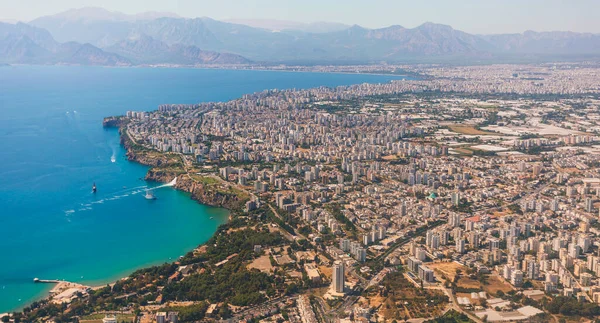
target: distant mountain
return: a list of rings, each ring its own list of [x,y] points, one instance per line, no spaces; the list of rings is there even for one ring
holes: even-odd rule
[[[106,10],[107,9],[96,7],[83,7],[85,8],[72,9],[53,15],[41,17],[34,20],[31,23],[35,26],[35,22],[42,23],[52,21],[61,21],[63,22],[68,21],[75,22],[73,21],[86,22],[109,21],[136,21],[151,20],[163,17],[180,18],[177,14],[169,12],[160,12],[152,11],[131,15],[119,12]]]
[[[600,52],[600,35],[587,33],[563,32],[541,32],[527,31],[522,34],[485,35],[479,36],[494,46],[497,51],[505,53],[530,54],[539,54],[544,53],[556,55],[571,55],[575,54],[584,55],[598,55]]]
[[[119,42],[111,47],[106,48],[106,50],[123,56],[138,64],[172,64],[187,65],[210,64],[247,64],[251,62],[240,55],[221,53],[210,51],[204,51],[195,46],[178,44],[169,45],[146,35],[140,35]]]
[[[299,31],[311,33],[326,33],[344,30],[349,28],[351,26],[345,24],[328,22],[324,22],[304,23],[291,21],[259,19],[231,19],[223,21],[228,23],[239,24],[257,28],[265,29],[271,31]]]
[[[414,28],[407,28],[397,25],[376,29],[325,23],[306,24],[274,20],[235,20],[224,22],[205,17],[189,19],[166,13],[149,13],[138,15],[127,15],[96,8],[84,8],[34,20],[30,24],[46,29],[60,42],[75,41],[79,43],[89,43],[106,51],[117,53],[136,62],[186,62],[193,64],[207,60],[206,53],[215,52],[208,59],[218,61],[222,60],[245,61],[244,57],[256,62],[291,63],[356,63],[387,62],[391,63],[415,61],[431,62],[472,61],[494,61],[526,58],[539,59],[560,57],[561,59],[600,56],[600,35],[568,32],[526,32],[522,34],[488,35],[475,35],[456,30],[449,26],[432,23],[426,23]],[[148,46],[147,50],[140,51],[144,46]]]
[[[21,23],[13,24],[0,23],[0,63],[5,64],[73,64],[88,65],[121,66],[131,65],[130,61],[118,55],[112,53],[108,53],[90,44],[82,44],[74,42],[59,43],[54,40],[48,31]]]
[[[76,41],[83,43],[90,43],[98,47],[109,46],[127,37],[133,28],[136,22],[152,20],[164,17],[180,17],[173,13],[147,12],[135,15],[129,15],[100,8],[88,7],[89,8],[73,9],[65,12],[50,16],[40,17],[30,22],[31,25],[49,30],[58,42]]]

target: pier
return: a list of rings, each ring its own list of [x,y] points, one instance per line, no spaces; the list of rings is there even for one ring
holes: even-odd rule
[[[62,282],[64,281],[58,280],[45,280],[37,278],[34,278],[34,283],[49,283],[58,284]]]

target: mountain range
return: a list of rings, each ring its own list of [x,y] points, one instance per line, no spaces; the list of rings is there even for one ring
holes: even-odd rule
[[[528,58],[534,60],[567,59],[580,59],[600,56],[600,34],[561,32],[537,32],[529,31],[519,34],[479,35],[466,33],[441,24],[426,23],[414,28],[406,28],[399,25],[376,29],[325,22],[309,24],[272,20],[238,20],[220,21],[205,17],[189,19],[180,17],[175,14],[154,12],[131,15],[108,11],[100,8],[84,8],[71,10],[55,15],[38,18],[28,23],[6,24],[0,23],[0,63],[118,65],[161,64],[195,65],[202,64],[295,63],[367,63],[380,62],[399,63],[415,61],[430,62],[467,61],[500,61]]]
[[[0,64],[66,64],[89,65],[120,66],[124,66],[131,65],[131,62],[125,58],[113,53],[106,52],[90,44],[83,44],[71,41],[63,43],[56,42],[48,31],[22,23],[12,24],[0,23]]]

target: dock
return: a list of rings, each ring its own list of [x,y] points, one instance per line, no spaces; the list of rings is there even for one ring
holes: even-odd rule
[[[57,280],[45,280],[37,278],[34,278],[34,283],[48,283],[57,284],[62,282],[63,281]]]

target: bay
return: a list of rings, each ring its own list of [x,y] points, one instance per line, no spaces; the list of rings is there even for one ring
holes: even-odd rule
[[[102,117],[124,114],[128,110],[153,110],[163,103],[191,103],[232,100],[245,94],[268,89],[303,88],[386,82],[401,77],[395,76],[199,69],[70,67],[66,66],[9,66],[0,68],[0,252],[3,261],[0,267],[0,313],[17,310],[37,299],[46,296],[52,286],[33,283],[33,278],[66,280],[93,285],[105,284],[123,277],[140,268],[174,260],[210,238],[219,225],[227,221],[228,211],[198,204],[183,193],[168,187],[155,190],[156,201],[144,200],[145,188],[159,185],[142,181],[148,167],[127,161],[116,130],[102,129]],[[99,190],[95,195],[90,192],[94,182]]]

